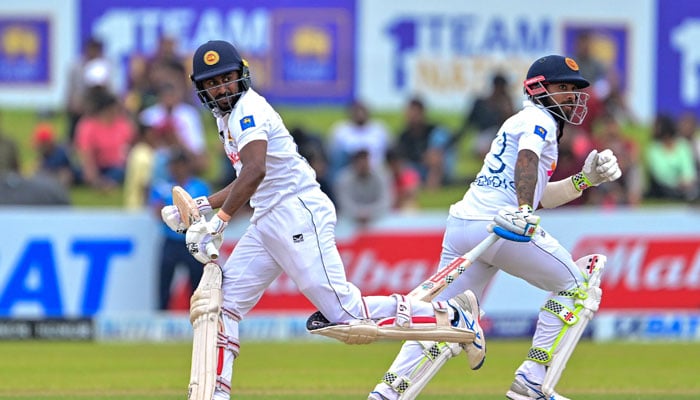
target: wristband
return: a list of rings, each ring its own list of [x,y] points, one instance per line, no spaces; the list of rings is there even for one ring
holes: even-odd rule
[[[571,177],[574,186],[578,192],[581,192],[586,189],[592,186],[593,186],[591,182],[585,175],[583,172],[579,172]]]
[[[199,196],[201,197],[194,198],[194,200],[197,206],[200,211],[200,213],[208,213],[213,210],[212,209],[207,196]]]
[[[212,217],[208,224],[209,229],[211,234],[218,235],[222,233],[228,224],[228,222],[220,218],[218,214]]]
[[[225,212],[221,209],[219,209],[216,215],[219,218],[223,221],[227,223],[230,221],[231,217],[230,215]]]

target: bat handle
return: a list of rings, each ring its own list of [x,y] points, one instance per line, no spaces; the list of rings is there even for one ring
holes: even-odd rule
[[[208,257],[213,260],[217,260],[219,256],[219,252],[214,243],[210,242],[206,244],[206,248],[205,249]]]

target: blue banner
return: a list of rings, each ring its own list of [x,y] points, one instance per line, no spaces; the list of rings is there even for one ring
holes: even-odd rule
[[[679,0],[669,1],[659,0],[657,4],[657,49],[656,88],[655,105],[658,112],[678,115],[686,111],[693,111],[700,117],[700,45],[700,2],[693,0]]]
[[[106,54],[120,63],[125,71],[130,57],[135,54],[153,55],[161,37],[166,36],[176,40],[180,54],[189,56],[200,44],[213,39],[223,39],[235,44],[250,64],[253,87],[274,103],[346,103],[354,97],[355,65],[355,0],[339,0],[331,3],[320,0],[291,1],[269,0],[235,4],[173,0],[154,0],[145,5],[141,0],[127,0],[98,2],[81,0],[81,37],[83,41],[93,34],[104,42]],[[127,82],[126,75],[118,81]]]
[[[0,18],[0,84],[25,85],[45,85],[49,83],[50,72],[49,53],[49,41],[50,23],[49,18],[36,16],[28,17],[11,17],[5,16]]]

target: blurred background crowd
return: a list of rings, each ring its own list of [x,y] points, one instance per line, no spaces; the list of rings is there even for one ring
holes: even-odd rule
[[[70,204],[72,188],[81,187],[100,193],[119,192],[125,208],[156,207],[154,191],[163,181],[171,184],[198,177],[217,189],[234,178],[234,171],[222,151],[208,151],[207,144],[217,137],[209,122],[211,118],[195,97],[188,78],[190,65],[189,54],[178,54],[176,40],[163,36],[155,54],[134,54],[130,59],[126,91],[114,89],[113,61],[104,55],[101,41],[93,38],[84,43],[82,55],[69,72],[65,109],[38,113],[33,132],[21,132],[22,137],[30,137],[34,154],[32,166],[19,159],[16,140],[7,134],[0,136],[0,169],[4,188],[1,202],[7,204]],[[335,201],[339,214],[363,225],[393,210],[413,210],[421,207],[418,194],[439,192],[448,186],[465,189],[473,175],[456,169],[459,161],[477,165],[485,155],[500,124],[520,108],[519,82],[509,82],[504,71],[494,71],[489,91],[472,102],[455,128],[439,118],[431,118],[430,106],[420,97],[406,98],[397,129],[393,130],[359,98],[345,107],[345,117],[334,122],[325,132],[310,131],[302,124],[288,126],[302,154],[315,169],[322,188]],[[665,201],[693,202],[698,198],[698,173],[700,166],[700,136],[696,114],[688,112],[678,117],[658,113],[650,126],[640,126],[617,86],[618,79],[591,52],[585,35],[579,36],[575,57],[584,76],[592,82],[588,116],[582,126],[569,126],[561,142],[559,164],[552,179],[561,179],[579,170],[589,150],[611,148],[619,158],[624,174],[618,182],[590,191],[571,205],[637,206],[646,202]]]

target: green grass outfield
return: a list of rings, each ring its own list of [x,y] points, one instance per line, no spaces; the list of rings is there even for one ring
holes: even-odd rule
[[[89,343],[67,342],[0,342],[0,399],[117,399],[144,400],[185,399],[189,373],[190,343],[166,344]],[[365,399],[369,390],[383,373],[399,347],[399,343],[385,342],[362,346],[351,346],[333,342],[249,343],[243,344],[234,372],[233,399],[318,399]],[[558,388],[563,394],[578,399],[650,400],[655,399],[700,399],[700,343],[597,343],[583,342],[575,352]],[[529,345],[527,341],[490,341],[486,365],[479,371],[469,371],[465,358],[452,359],[427,387],[420,399],[502,399],[512,379],[513,371],[520,362]]]

